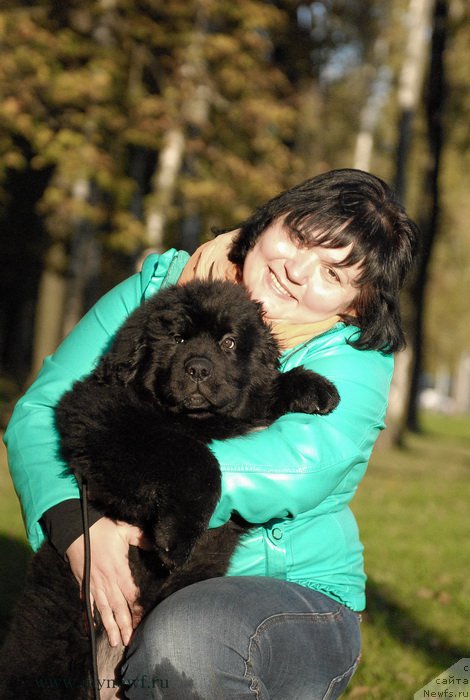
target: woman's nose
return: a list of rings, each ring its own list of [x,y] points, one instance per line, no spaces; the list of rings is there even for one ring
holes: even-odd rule
[[[296,251],[296,254],[285,262],[285,269],[287,278],[292,282],[298,285],[302,285],[312,276],[315,266],[315,256],[313,251],[309,250],[305,250],[301,251]]]

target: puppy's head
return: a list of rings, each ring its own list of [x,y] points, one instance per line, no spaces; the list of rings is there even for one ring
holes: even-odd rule
[[[250,300],[242,286],[227,282],[209,282],[196,281],[180,286],[175,286],[159,292],[132,315],[117,336],[109,356],[120,379],[142,389],[167,410],[200,418],[215,414],[243,417],[249,413],[250,402],[272,377],[278,365],[279,349],[268,327],[262,320],[261,306]]]

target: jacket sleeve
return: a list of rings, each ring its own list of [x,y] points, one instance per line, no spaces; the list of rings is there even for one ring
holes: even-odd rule
[[[304,512],[316,509],[340,507],[347,495],[349,500],[365,470],[374,443],[383,426],[394,358],[374,351],[359,351],[346,344],[344,341],[333,349],[327,346],[296,362],[325,376],[335,383],[341,398],[339,406],[328,416],[313,416],[298,413],[285,415],[267,428],[242,437],[212,442],[211,447],[221,466],[222,474],[222,496],[210,522],[210,527],[218,527],[228,520],[232,512],[236,512],[250,523],[265,523],[274,518],[292,518]]]
[[[4,437],[8,450],[8,458],[11,475],[20,500],[28,538],[33,548],[37,550],[44,538],[43,530],[39,522],[43,514],[58,503],[79,497],[78,487],[74,477],[66,469],[58,454],[58,440],[54,420],[54,408],[63,393],[71,387],[74,382],[90,372],[101,354],[106,350],[114,334],[125,319],[141,302],[144,297],[148,297],[159,289],[175,256],[173,249],[160,256],[152,255],[146,258],[141,272],[130,277],[102,297],[65,339],[53,355],[46,358],[36,380],[16,405]],[[184,253],[181,264],[189,257]]]

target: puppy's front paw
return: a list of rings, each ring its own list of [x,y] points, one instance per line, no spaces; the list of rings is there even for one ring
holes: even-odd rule
[[[312,371],[301,368],[296,368],[282,375],[281,374],[285,398],[289,412],[301,412],[305,413],[325,415],[333,411],[339,403],[340,399],[339,394],[334,384],[324,377]]]
[[[305,412],[325,415],[330,413],[339,405],[340,397],[338,391],[332,382],[321,376],[312,372],[314,379],[312,379],[312,387],[310,400],[312,401],[312,409]]]

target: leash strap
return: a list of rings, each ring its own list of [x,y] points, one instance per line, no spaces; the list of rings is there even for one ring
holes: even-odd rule
[[[82,478],[81,485],[82,519],[84,538],[84,564],[83,587],[84,599],[90,646],[90,653],[92,664],[92,678],[93,700],[100,700],[99,681],[95,629],[92,609],[91,604],[90,578],[91,570],[91,545],[89,531],[88,508],[88,493],[86,480]]]

